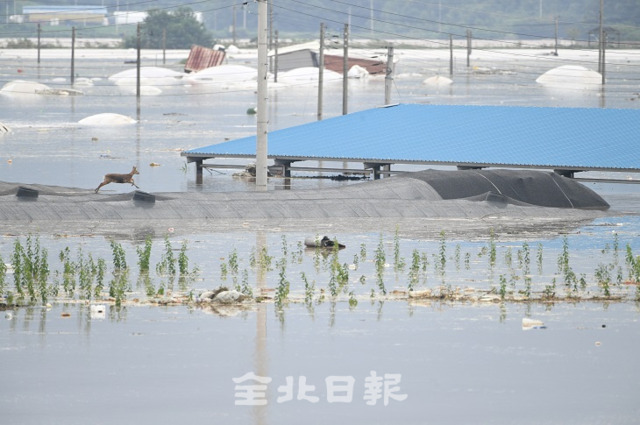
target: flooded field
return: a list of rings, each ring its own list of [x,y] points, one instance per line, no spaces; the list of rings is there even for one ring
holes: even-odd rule
[[[1,292],[24,306],[4,309],[0,326],[0,355],[6,384],[0,392],[0,405],[9,424],[162,423],[189,422],[276,424],[347,422],[354,424],[513,424],[636,424],[640,375],[635,359],[640,335],[637,276],[640,271],[640,193],[637,185],[586,183],[612,205],[606,216],[549,230],[532,223],[513,233],[479,223],[471,233],[452,232],[456,222],[386,223],[381,227],[342,223],[319,230],[291,229],[278,225],[227,229],[184,229],[181,223],[167,223],[166,230],[145,241],[144,232],[111,237],[46,232],[36,226],[25,233],[0,222]],[[75,68],[82,96],[0,95],[0,121],[12,131],[0,136],[0,180],[94,189],[107,172],[126,172],[135,164],[141,172],[136,181],[145,192],[252,190],[252,182],[232,177],[230,170],[214,171],[197,187],[193,170],[180,155],[180,151],[255,133],[255,116],[245,112],[255,105],[255,87],[246,83],[195,86],[169,80],[148,82],[149,91],[141,97],[139,117],[132,86],[114,84],[108,77],[129,68],[132,52],[80,50]],[[436,87],[422,83],[433,75],[448,75],[448,51],[399,50],[392,102],[448,104],[638,108],[638,83],[634,68],[640,60],[637,51],[610,52],[609,80],[604,90],[541,87],[534,80],[550,68],[566,64],[593,64],[598,51],[561,51],[557,58],[544,51],[475,51],[470,69],[458,53],[452,86]],[[1,83],[18,79],[37,81],[58,89],[70,87],[68,57],[61,51],[44,51],[41,66],[35,64],[35,52],[3,50],[0,55]],[[315,121],[317,88],[314,83],[280,84],[271,87],[270,130]],[[382,105],[384,98],[384,79],[350,81],[350,112]],[[137,118],[138,124],[114,127],[79,125],[79,120],[106,111]],[[203,294],[223,286],[252,298],[238,305],[221,305],[204,301]],[[341,114],[342,86],[338,83],[325,86],[325,117]],[[291,179],[291,190],[352,183],[320,179]],[[346,246],[340,250],[308,249],[303,242],[326,236]],[[37,264],[45,279],[25,280],[22,288],[15,287],[16,273]],[[169,52],[166,68],[179,71],[188,51]],[[232,64],[252,65],[256,52],[248,51],[228,56]],[[144,66],[161,66],[161,52],[147,51],[143,56]],[[102,189],[107,194],[130,192],[130,186],[112,184]],[[283,190],[283,179],[270,179],[269,190]]]

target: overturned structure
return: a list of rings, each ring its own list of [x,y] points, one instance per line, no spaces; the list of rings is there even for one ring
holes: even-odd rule
[[[575,180],[552,173],[529,170],[466,170],[452,171],[426,170],[421,172],[407,173],[386,179],[327,189],[258,192],[188,193],[148,193],[139,191],[113,195],[95,194],[92,190],[0,183],[0,225],[4,234],[36,233],[138,236],[151,233],[165,234],[167,228],[183,233],[202,233],[260,228],[316,232],[329,228],[335,231],[390,231],[402,224],[404,234],[433,233],[448,230],[455,232],[507,228],[512,231],[524,228],[539,231],[545,227],[571,225],[603,215],[610,205],[596,193]]]

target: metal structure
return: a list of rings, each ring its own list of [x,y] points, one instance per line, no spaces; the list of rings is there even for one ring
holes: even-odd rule
[[[292,171],[301,170],[330,171],[325,168],[311,166],[309,161],[332,161],[362,163],[360,171],[373,174],[375,178],[391,173],[391,165],[400,164],[452,166],[461,169],[475,169],[495,167],[514,168],[551,169],[562,175],[573,177],[575,173],[585,171],[640,172],[640,149],[636,146],[640,133],[640,110],[630,109],[564,108],[440,105],[401,104],[367,110],[270,132],[268,158],[274,162],[272,168],[280,167],[284,176],[290,176]],[[196,181],[201,181],[203,168],[230,168],[228,164],[204,164],[206,160],[226,158],[255,158],[255,137],[246,137],[181,152],[187,161],[196,163]],[[305,162],[303,167],[291,166],[298,162]]]

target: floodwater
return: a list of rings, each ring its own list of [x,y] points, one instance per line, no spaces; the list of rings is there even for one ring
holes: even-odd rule
[[[640,252],[640,193],[637,185],[588,184],[613,205],[610,216],[562,229],[551,235],[529,231],[492,237],[489,229],[470,238],[423,238],[357,229],[327,233],[347,246],[333,257],[300,246],[307,237],[324,236],[284,231],[276,226],[256,231],[179,233],[179,223],[166,229],[176,257],[183,241],[188,244],[189,265],[200,271],[182,281],[154,273],[166,252],[161,238],[153,239],[151,284],[140,279],[136,251],[144,242],[134,238],[120,239],[132,272],[124,306],[119,308],[100,297],[84,301],[80,289],[50,305],[9,309],[0,323],[0,356],[5,384],[0,391],[0,408],[8,424],[177,423],[291,424],[295,423],[410,424],[568,424],[637,424],[640,369],[635,358],[640,346],[640,312],[636,285],[628,285],[627,247],[637,256]],[[187,166],[179,151],[254,134],[256,117],[245,112],[256,103],[255,87],[245,83],[191,86],[165,79],[148,85],[161,91],[140,97],[139,115],[133,86],[116,86],[107,77],[129,68],[135,52],[78,49],[75,88],[84,92],[82,96],[20,96],[0,94],[0,121],[13,131],[0,137],[0,180],[95,189],[105,173],[139,168],[138,185],[148,192],[252,190],[251,183],[231,177],[232,170],[214,171],[197,187],[192,165]],[[566,87],[562,90],[540,87],[534,79],[549,69],[566,64],[594,67],[598,51],[562,50],[557,58],[542,50],[475,50],[468,69],[463,51],[457,52],[452,85],[443,88],[422,84],[433,75],[449,76],[448,51],[399,51],[391,102],[447,104],[638,108],[638,51],[610,51],[606,89]],[[2,50],[0,56],[1,83],[17,79],[39,81],[53,88],[70,88],[69,54],[63,51],[43,51],[39,67],[33,51]],[[270,297],[284,280],[290,283],[289,303],[258,302],[241,309],[207,309],[192,303],[164,306],[144,302],[146,298],[167,300],[193,296],[221,285],[233,287],[246,283]],[[280,84],[270,88],[270,130],[315,121],[317,88],[313,83]],[[63,288],[62,265],[57,254],[69,246],[72,258],[106,259],[110,281],[112,252],[107,238],[87,236],[38,234],[39,243],[49,251],[50,284]],[[414,276],[417,291],[461,290],[495,295],[502,282],[517,300],[506,302],[408,300],[406,294]],[[384,104],[384,78],[349,82],[349,112]],[[77,121],[107,111],[138,118],[139,124],[120,127],[81,126]],[[342,110],[342,84],[333,82],[324,88],[324,117],[338,116]],[[552,287],[559,296],[578,293],[580,301],[522,302],[527,280],[536,298]],[[0,255],[9,264],[16,241],[26,244],[26,235],[17,236],[1,222]],[[584,284],[568,283],[557,267],[567,245],[571,268]],[[348,271],[348,283],[331,296],[336,263]],[[343,184],[327,180],[293,179],[291,189]],[[263,247],[272,258],[270,269],[261,274],[253,263]],[[188,51],[168,52],[166,68],[178,70]],[[229,55],[231,64],[254,65],[255,51]],[[162,52],[144,51],[143,66],[162,66]],[[615,300],[603,300],[602,274],[608,271]],[[130,192],[131,186],[108,185],[104,193]],[[524,330],[522,319],[540,320],[545,326]],[[376,274],[381,251],[385,296]],[[105,314],[91,314],[90,304],[105,304]],[[280,179],[270,179],[270,190],[282,189]],[[419,273],[412,261],[417,251]],[[495,265],[489,254],[495,245]]]
[[[311,315],[303,305],[287,307],[284,320],[274,316],[271,305],[260,305],[257,310],[228,319],[185,308],[135,307],[105,319],[91,319],[85,307],[57,305],[47,311],[39,308],[18,310],[12,320],[4,321],[1,334],[5,383],[0,398],[7,424],[76,424],[87,423],[156,424],[187,423],[269,424],[319,423],[406,424],[541,424],[634,424],[640,412],[637,401],[638,308],[627,303],[561,305],[548,310],[542,305],[513,305],[503,316],[497,306],[434,305],[414,306],[395,302],[375,303],[352,311],[343,303],[319,305]],[[545,321],[546,329],[522,330],[521,318],[527,314]],[[71,317],[61,319],[61,312],[69,312]],[[370,384],[379,382],[379,392]]]

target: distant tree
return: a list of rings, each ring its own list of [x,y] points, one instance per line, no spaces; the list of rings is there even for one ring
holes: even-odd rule
[[[189,48],[194,44],[210,47],[213,42],[213,37],[206,29],[202,23],[198,22],[192,9],[185,7],[181,7],[173,11],[169,12],[163,10],[153,9],[148,11],[148,15],[141,24],[141,48],[152,48],[157,49],[163,47],[163,30],[166,30],[166,42],[165,47],[169,49],[185,49]],[[133,48],[137,46],[137,36],[129,36],[125,41],[126,48]]]

